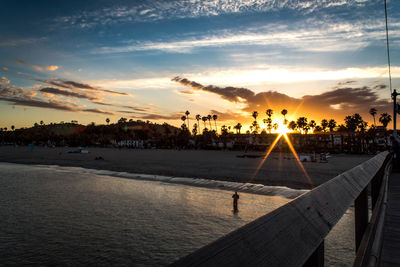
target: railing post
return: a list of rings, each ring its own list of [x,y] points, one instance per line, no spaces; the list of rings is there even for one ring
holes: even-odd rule
[[[303,267],[324,267],[324,241],[322,241],[320,245],[318,247],[304,264]]]
[[[376,203],[378,199],[380,192],[384,170],[381,169],[377,174],[372,180],[370,184],[371,186],[371,199],[372,211],[375,209]]]
[[[368,187],[365,187],[364,189],[357,198],[354,203],[355,209],[354,213],[355,215],[355,232],[356,250],[357,252],[359,247],[365,231],[368,225]]]

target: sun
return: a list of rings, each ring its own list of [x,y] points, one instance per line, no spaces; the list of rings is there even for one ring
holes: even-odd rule
[[[278,133],[282,135],[286,135],[288,133],[292,131],[287,128],[287,124],[285,125],[283,121],[278,121],[277,123],[278,125],[278,129],[277,127],[276,133]]]

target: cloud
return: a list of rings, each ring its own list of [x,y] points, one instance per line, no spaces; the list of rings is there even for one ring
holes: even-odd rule
[[[10,80],[9,80],[5,77],[3,77],[5,76],[1,77],[0,83],[0,87],[1,87],[5,85],[10,84]]]
[[[107,93],[117,95],[122,95],[126,96],[130,94],[99,88],[88,84],[73,81],[57,80],[49,80],[35,79],[33,80],[38,81],[47,84],[68,89],[76,89],[89,90]]]
[[[46,68],[46,69],[50,71],[54,71],[58,69],[59,67],[56,65],[49,65],[44,67]]]
[[[46,88],[41,88],[39,91],[43,93],[47,93],[65,96],[70,97],[86,99],[93,100],[97,99],[97,97],[91,96],[87,94],[82,94],[65,90],[60,89],[51,87],[44,87]]]
[[[357,51],[373,44],[379,45],[383,42],[385,37],[382,31],[383,23],[378,23],[374,20],[350,21],[341,20],[325,17],[323,23],[318,19],[310,19],[303,21],[299,21],[294,25],[285,25],[273,23],[263,26],[249,28],[242,30],[223,30],[199,34],[194,37],[180,36],[174,39],[170,38],[163,41],[147,41],[125,40],[122,45],[105,46],[92,50],[94,54],[124,53],[140,51],[149,51],[156,50],[165,52],[180,53],[191,53],[194,49],[203,48],[238,46],[259,46],[264,48],[269,47],[272,52],[276,51],[278,47],[303,52],[319,52]],[[394,22],[392,25],[392,33],[391,37],[395,39],[400,37],[398,30],[400,27],[400,22]]]
[[[36,107],[50,109],[60,110],[67,111],[77,111],[77,110],[73,105],[65,104],[62,103],[58,101],[52,100],[48,102],[40,100],[32,99],[14,98],[4,97],[0,97],[0,101],[5,101],[11,103],[11,105],[19,106],[23,106]]]
[[[367,114],[369,107],[374,107],[380,110],[389,111],[391,106],[390,99],[381,99],[378,94],[378,91],[387,86],[383,84],[376,85],[372,87],[366,86],[356,87],[350,87],[352,81],[340,83],[329,91],[315,95],[306,95],[299,98],[291,97],[285,94],[275,91],[265,91],[257,93],[245,88],[209,86],[203,86],[203,85],[185,78],[175,77],[173,80],[185,86],[190,87],[195,90],[213,93],[226,100],[232,103],[240,103],[245,105],[239,110],[249,114],[253,111],[258,111],[264,113],[267,108],[277,109],[279,110],[284,108],[288,109],[292,112],[302,113],[319,116],[326,114],[330,114],[333,116],[343,116],[349,113],[357,113]],[[233,114],[230,115],[233,119]]]
[[[17,63],[27,65],[29,66],[37,71],[42,71],[43,69],[42,67],[35,65],[33,65],[22,60],[16,58],[15,61]]]
[[[328,12],[333,8],[342,7],[349,10],[365,6],[365,3],[358,1],[339,1],[335,0],[317,1],[309,1],[287,0],[283,1],[267,0],[257,0],[235,1],[228,0],[206,1],[202,0],[182,1],[167,1],[155,0],[151,1],[139,2],[135,1],[130,5],[120,5],[100,9],[92,11],[86,11],[70,16],[57,17],[56,22],[60,25],[66,25],[83,29],[118,23],[147,22],[170,19],[170,20],[204,17],[210,17],[229,14],[237,14],[244,13],[248,14],[264,12],[275,12],[284,9],[298,13],[307,14],[318,11],[321,13],[324,11]]]
[[[105,111],[100,109],[94,108],[96,109],[81,109],[80,111],[95,113],[109,115],[114,115],[114,113],[109,111]]]
[[[2,67],[3,72],[4,71],[8,71],[9,69],[6,67]]]

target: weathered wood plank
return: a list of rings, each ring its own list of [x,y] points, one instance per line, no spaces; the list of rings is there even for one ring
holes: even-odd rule
[[[388,186],[388,195],[386,212],[384,226],[382,245],[381,253],[380,258],[380,266],[400,266],[400,173],[394,173],[389,177]]]
[[[323,241],[327,234],[343,215],[348,208],[377,173],[388,155],[388,152],[384,152],[360,165],[330,180],[322,185],[264,216],[246,225],[185,257],[174,263],[170,266],[302,266],[310,256]]]

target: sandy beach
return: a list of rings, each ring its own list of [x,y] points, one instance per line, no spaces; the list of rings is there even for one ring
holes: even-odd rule
[[[66,152],[74,148],[49,148],[35,147],[32,152],[26,147],[0,147],[0,161],[16,163],[69,166],[74,166],[95,169],[100,169],[124,172],[198,178],[202,178],[228,181],[257,183],[267,185],[279,185],[294,188],[304,188],[308,189],[319,185],[341,173],[363,162],[371,157],[367,155],[347,155],[343,154],[333,155],[328,159],[328,163],[308,162],[302,163],[309,177],[309,179],[304,173],[296,160],[289,154],[272,153],[256,172],[257,167],[261,164],[262,158],[239,158],[238,155],[243,155],[243,152],[237,151],[170,150],[147,150],[100,148],[89,148],[89,154],[72,154]],[[104,160],[96,160],[95,157],[102,157]]]

